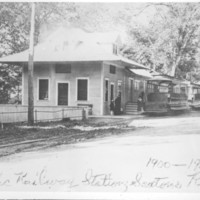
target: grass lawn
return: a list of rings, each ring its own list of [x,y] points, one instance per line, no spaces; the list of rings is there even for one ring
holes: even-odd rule
[[[4,125],[4,129],[0,131],[0,157],[8,156],[15,153],[31,151],[36,151],[45,149],[61,145],[79,142],[109,135],[114,135],[121,134],[134,129],[127,126],[131,119],[107,119],[93,118],[85,121],[69,121],[47,122],[37,123],[32,127],[28,127],[26,123],[14,124],[10,124]]]

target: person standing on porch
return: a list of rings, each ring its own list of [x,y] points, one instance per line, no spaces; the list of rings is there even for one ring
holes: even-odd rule
[[[144,111],[145,100],[144,97],[144,92],[142,91],[138,97],[138,98],[137,102],[138,106],[137,110],[140,111]]]
[[[120,115],[121,113],[121,94],[120,91],[116,99],[115,100],[115,115]]]
[[[111,100],[110,107],[110,114],[113,115],[114,115],[115,106],[114,101],[115,100]]]

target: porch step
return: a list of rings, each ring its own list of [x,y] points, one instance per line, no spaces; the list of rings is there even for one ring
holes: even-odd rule
[[[127,105],[137,105],[137,102],[128,102]]]
[[[130,115],[137,115],[142,113],[140,112],[138,112],[137,109],[137,103],[135,102],[128,102],[126,105],[125,110],[125,114]]]
[[[137,111],[135,112],[128,112],[127,110],[126,115],[140,115],[142,113]]]
[[[126,109],[129,110],[137,110],[137,106],[126,106]]]

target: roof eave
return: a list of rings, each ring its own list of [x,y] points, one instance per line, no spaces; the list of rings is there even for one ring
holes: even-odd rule
[[[124,63],[126,67],[129,67],[135,69],[148,69],[149,71],[149,68],[143,65],[129,59],[124,57],[120,57],[120,61],[121,61],[123,65]]]

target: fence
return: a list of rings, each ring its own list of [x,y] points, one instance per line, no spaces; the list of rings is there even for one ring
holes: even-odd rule
[[[34,109],[34,118],[35,122],[44,121],[53,121],[67,119],[73,119],[80,120],[88,117],[88,108],[86,107],[69,107],[55,106],[35,106]],[[23,122],[27,122],[28,118],[28,108],[27,106],[15,105],[0,105],[0,123],[10,123]]]

